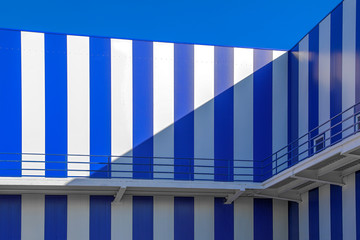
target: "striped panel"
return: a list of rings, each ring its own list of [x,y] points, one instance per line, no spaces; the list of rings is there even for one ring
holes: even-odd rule
[[[283,226],[288,226],[288,203],[287,201],[279,200],[275,200],[274,198],[273,203],[273,239],[281,240],[285,240],[288,239],[288,228],[287,228]]]
[[[66,239],[67,237],[67,196],[51,195],[46,195],[45,198],[45,240],[49,240]]]
[[[44,158],[47,162],[45,165],[45,177],[67,177],[67,156],[66,158],[68,144],[67,139],[67,56],[67,42],[66,35],[45,34],[45,154],[63,154],[61,155],[48,155]]]
[[[0,228],[1,232],[0,239],[2,240],[6,240],[10,239],[19,240],[21,239],[21,195],[0,195]]]
[[[194,122],[194,179],[197,180],[201,179],[214,180],[214,161],[212,160],[214,157],[214,65],[214,46],[209,46],[195,45],[194,49]]]
[[[133,213],[132,204],[133,201],[132,196],[123,196],[123,197],[120,203],[115,204],[111,204],[111,239],[116,239],[120,237],[118,236],[122,236],[124,240],[125,239],[132,239],[132,226],[133,218],[132,211]]]
[[[343,14],[342,3],[331,13],[331,21],[330,44],[330,107],[330,117],[332,118],[341,112],[342,108],[342,20]],[[340,123],[342,119],[342,115],[331,120],[331,126],[333,127],[331,130],[331,144],[341,140],[342,135],[341,131],[343,126]]]
[[[234,116],[234,181],[238,180],[253,181],[253,111],[253,49],[234,48]]]
[[[154,125],[153,130],[154,140],[154,156],[160,158],[154,158],[154,178],[160,178],[173,179],[174,166],[173,168],[174,160],[173,161],[174,152],[174,125],[173,127],[174,119],[174,44],[170,43],[159,43],[155,42],[153,48],[154,54],[153,52],[154,76],[153,78],[154,84],[153,90],[154,102],[153,106],[154,110]]]
[[[198,197],[194,197],[194,239],[196,240],[200,240],[204,239],[209,240],[214,240],[214,197],[198,196]]]
[[[3,116],[8,116],[0,118],[0,152],[19,153],[22,151],[22,110],[21,71],[21,35],[20,31],[0,30],[0,107],[0,111]],[[0,162],[0,176],[21,176],[21,155],[10,155],[0,154],[0,160],[10,160],[14,162]]]
[[[253,118],[254,123],[253,150],[254,151],[253,156],[255,161],[254,164],[254,181],[261,181],[271,176],[272,172],[271,158],[267,158],[272,155],[272,58],[273,60],[272,51],[268,50],[254,50],[254,66],[253,95],[254,103]],[[259,169],[260,165],[264,165],[264,169]],[[258,161],[264,160],[263,164]]]
[[[308,192],[301,194],[302,203],[299,203],[299,238],[300,240],[304,240],[309,239],[309,205]]]
[[[308,110],[309,102],[309,43],[309,36],[307,35],[299,44],[299,67],[298,75],[299,73],[298,80],[299,78],[298,87],[298,138],[299,136],[298,160],[301,161],[308,156],[307,148],[308,150],[308,139],[307,135],[303,136],[305,134],[309,131],[308,120],[309,108]]]
[[[169,196],[157,196],[155,197],[154,198],[154,240],[173,240],[174,238],[174,197]]]
[[[287,161],[288,159],[286,155],[287,151],[287,148],[283,148],[287,145],[288,135],[287,117],[288,115],[288,54],[282,51],[273,51],[272,76],[273,81],[272,82],[272,153],[279,151],[277,155],[279,158],[275,163],[274,161],[272,167],[273,171],[273,175],[280,171],[287,167]]]
[[[89,224],[90,232],[90,240],[111,240],[111,203],[114,198],[111,196],[90,196],[90,203],[89,216],[90,220]]]
[[[344,240],[353,239],[357,239],[357,232],[359,231],[356,231],[357,227],[357,211],[354,211],[354,209],[359,209],[357,208],[356,199],[357,201],[356,195],[360,192],[355,190],[357,186],[356,183],[355,174],[352,174],[345,177],[344,178],[344,183],[346,184],[342,189],[342,200],[343,198],[342,205],[343,212],[342,216],[343,220],[342,222],[343,232],[343,238]]]
[[[273,239],[273,200],[271,199],[265,199],[255,198],[253,199],[254,203],[254,209],[253,207],[254,215],[254,240],[267,239]]]
[[[90,155],[94,155],[90,157],[90,177],[102,178],[106,177],[110,177],[110,159],[107,157],[99,157],[102,155],[111,155],[111,74],[110,39],[103,38],[90,37]]]
[[[245,198],[240,198],[235,201],[234,204],[234,238],[235,240],[246,239],[254,239],[254,201],[252,198],[247,198],[243,197]]]
[[[68,67],[67,71],[68,77],[68,100],[68,127],[67,131],[68,139],[68,154],[77,154],[90,155],[90,112],[89,79],[89,37],[67,36],[67,57]],[[89,172],[90,168],[89,163],[90,160],[88,156],[68,156],[68,176],[89,176]]]
[[[214,201],[214,239],[216,240],[229,239],[234,239],[234,204],[224,204],[226,200],[223,198],[215,198]]]
[[[133,222],[132,226],[133,230],[133,240],[152,240],[153,238],[153,226],[154,222],[153,221],[154,217],[153,201],[153,197],[149,196],[145,197],[138,196],[134,196],[133,199]]]
[[[309,200],[309,205],[308,209],[309,213],[309,238],[311,239],[318,240],[319,238],[319,189],[317,188],[314,189],[309,191],[308,196]]]
[[[341,240],[343,236],[342,221],[342,187],[334,185],[330,185],[330,201],[331,221],[331,239],[334,239]]]
[[[133,41],[133,154],[136,158],[133,158],[133,178],[150,179],[153,177],[153,158],[152,160],[153,152],[153,73],[153,42],[137,41]]]
[[[174,122],[174,154],[175,160],[174,173],[175,171],[174,178],[180,180],[193,180],[193,173],[194,141],[194,61],[194,45],[176,44],[174,46]]]
[[[21,88],[22,92],[22,153],[45,153],[45,75],[44,38],[44,34],[40,33],[25,32],[21,32],[21,50],[22,84]],[[29,155],[23,154],[22,160],[27,162],[23,162],[22,167],[22,175],[43,176],[45,175],[45,170],[44,156]]]
[[[90,216],[90,201],[89,196],[83,195],[68,195],[67,220],[67,240],[89,239],[90,229],[89,230]]]
[[[320,187],[319,188],[319,239],[322,240],[330,239],[331,237],[331,223],[330,202],[330,185],[325,185]]]
[[[44,195],[36,194],[23,194],[21,200],[21,240],[40,240],[44,239],[45,215],[45,200]]]
[[[291,240],[299,240],[299,204],[295,202],[288,202],[288,239]]]
[[[184,239],[193,240],[194,238],[194,198],[192,197],[175,197],[174,200],[174,240],[180,240]]]
[[[290,166],[294,164],[298,161],[298,142],[297,140],[299,136],[299,116],[298,118],[299,110],[299,73],[298,75],[299,69],[299,45],[297,45],[289,52],[288,59],[289,63],[288,64],[289,68],[288,75],[289,73],[288,80],[288,142],[289,146],[288,151],[289,151],[288,158],[288,165]]]
[[[233,110],[234,99],[233,95],[234,71],[234,49],[226,47],[215,47],[214,52],[215,63],[214,76],[214,90],[215,94],[214,107],[214,156],[215,160],[214,164],[215,168],[215,181],[233,181],[233,156],[234,152],[233,147],[233,130],[234,123]]]
[[[319,124],[322,125],[319,129],[319,133],[323,132],[331,127],[329,123],[323,124],[330,119],[330,31],[331,15],[327,16],[319,25],[319,101],[318,99],[319,105]],[[327,147],[330,143],[330,132],[325,132],[325,140],[326,138],[325,144]]]
[[[119,156],[112,159],[113,163],[111,167],[112,173],[112,177],[132,177],[132,172],[133,168],[132,163],[132,155],[133,131],[132,133],[133,125],[133,92],[132,87],[133,83],[132,62],[133,62],[132,55],[132,41],[128,40],[111,39],[111,154],[114,156]]]

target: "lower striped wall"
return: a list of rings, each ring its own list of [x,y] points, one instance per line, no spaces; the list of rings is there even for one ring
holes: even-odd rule
[[[185,197],[161,196],[124,196],[120,203],[112,204],[113,196],[83,195],[50,195],[34,194],[12,195],[0,195],[0,239],[21,239],[25,240],[62,239],[77,240],[81,239],[102,240],[110,239],[157,240],[181,240],[186,239],[205,240],[248,239],[261,240],[265,239],[314,240],[342,240],[359,239],[360,235],[360,219],[360,171],[344,178],[345,186],[324,185],[302,194],[302,202],[298,203],[272,199],[241,197],[232,204],[224,205],[224,198],[216,198],[207,196]]]
[[[119,204],[111,204],[113,196],[105,196],[71,195],[64,196],[56,195],[25,194],[21,195],[0,195],[0,239],[21,239],[25,240],[62,239],[76,240],[85,239],[124,239],[145,240],[149,239],[164,240],[196,239],[200,240],[223,239],[287,239],[288,233],[287,229],[288,221],[288,203],[285,201],[266,199],[241,198],[229,205],[224,205],[224,198],[217,198],[205,196],[195,197],[145,196],[125,196]]]

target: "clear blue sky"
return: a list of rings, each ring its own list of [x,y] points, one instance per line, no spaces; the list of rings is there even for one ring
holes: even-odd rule
[[[0,6],[0,28],[5,28],[73,34],[162,41],[246,47],[280,49],[289,49],[297,42],[336,6],[342,0],[224,0],[220,1],[208,0],[130,0],[126,1],[118,0],[16,0],[2,0]]]

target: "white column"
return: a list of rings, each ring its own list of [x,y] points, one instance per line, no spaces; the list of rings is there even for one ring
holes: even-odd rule
[[[44,33],[21,32],[21,53],[22,95],[22,153],[45,153],[45,68],[44,45]],[[22,162],[22,174],[25,175],[45,176],[45,156],[28,155],[22,154],[22,161],[39,161],[39,163],[33,162]],[[34,169],[32,170],[24,170],[26,169]]]
[[[132,225],[133,219],[132,214],[133,216],[132,207],[132,196],[124,196],[120,202],[115,204],[111,204],[111,239],[122,239],[126,240],[128,239],[132,239]]]
[[[331,218],[330,209],[330,185],[327,184],[320,187],[319,188],[319,230],[320,240],[324,240],[331,239],[331,231],[330,216]]]
[[[343,220],[343,240],[349,240],[356,239],[356,210],[355,212],[356,206],[356,198],[355,193],[356,195],[355,182],[355,173],[354,173],[350,175],[349,175],[344,178],[344,183],[346,184],[342,189],[342,198]]]
[[[301,240],[305,240],[309,239],[309,209],[308,192],[301,194],[302,201],[303,202],[299,203],[299,239]]]
[[[67,39],[68,86],[68,154],[77,154],[90,155],[90,140],[89,91],[89,37],[72,36],[68,36]],[[87,156],[68,156],[68,176],[89,176],[89,171],[90,167],[89,162],[90,158]],[[70,162],[82,162],[80,163],[72,163]],[[78,171],[70,171],[72,170],[80,170]]]
[[[154,115],[153,118],[154,150],[154,164],[159,164],[154,166],[154,178],[164,178],[173,179],[174,175],[174,166],[173,168],[174,161],[173,157],[174,157],[174,43],[165,43],[153,42],[153,65],[154,69],[153,76],[153,111]]]
[[[254,221],[253,198],[243,197],[239,197],[234,203],[234,239],[236,240],[249,239],[253,239],[254,237]]]
[[[124,156],[122,157],[116,157],[112,158],[112,177],[132,177],[132,158],[128,156],[132,156],[133,132],[133,113],[132,78],[133,74],[132,65],[132,41],[130,40],[111,39],[111,154],[115,156]]]
[[[214,197],[210,197],[200,196],[194,198],[194,240],[213,240],[214,238]]]
[[[194,157],[197,158],[214,159],[214,47],[212,46],[194,45],[194,109],[195,107],[194,116]],[[214,160],[194,160],[194,174],[195,181],[197,179],[203,179],[214,180]]]
[[[287,240],[288,238],[288,202],[286,201],[273,199],[273,239],[280,240]]]
[[[44,239],[45,214],[45,200],[44,195],[40,194],[23,194],[22,197],[21,221],[21,240],[40,240]]]
[[[154,240],[173,240],[174,238],[174,197],[170,196],[155,196],[154,199]]]
[[[90,211],[89,195],[68,195],[67,223],[67,240],[89,239],[89,231],[90,219],[89,215]]]

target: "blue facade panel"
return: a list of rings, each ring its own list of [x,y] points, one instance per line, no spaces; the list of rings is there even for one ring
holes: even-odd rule
[[[3,240],[21,240],[21,195],[0,195],[0,232],[1,230],[0,239]]]
[[[182,239],[193,240],[194,238],[194,198],[192,197],[175,197],[174,200],[174,240],[184,240]]]
[[[152,240],[153,238],[153,214],[154,216],[153,209],[153,197],[144,197],[134,196],[133,199],[133,240]]]
[[[273,238],[273,210],[272,199],[264,199],[254,198],[254,240],[261,240],[265,239],[272,240]]]
[[[90,231],[90,240],[111,240],[111,202],[115,199],[111,196],[90,196],[90,227],[89,225]]]
[[[214,213],[215,225],[214,229],[215,235],[215,240],[233,240],[234,238],[234,205],[232,204],[224,204],[226,199],[222,198],[215,198],[214,201],[214,207],[215,209]]]
[[[320,236],[319,235],[319,189],[317,188],[310,191],[309,192],[309,196],[308,194],[309,200],[309,238],[313,240],[319,240]]]
[[[67,196],[51,195],[45,195],[45,231],[44,240],[58,240],[67,239]]]
[[[299,240],[299,204],[295,202],[288,202],[288,239],[291,240]]]

